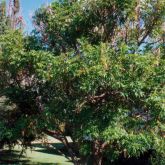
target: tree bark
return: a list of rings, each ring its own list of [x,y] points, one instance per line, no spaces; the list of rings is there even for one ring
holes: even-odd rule
[[[76,156],[73,150],[71,145],[69,143],[66,137],[60,132],[56,131],[44,130],[44,133],[62,142],[66,148],[70,156],[72,161],[74,164],[75,165],[80,165]]]
[[[92,158],[93,164],[91,165],[102,165],[103,163],[103,153],[104,149],[108,146],[108,142],[104,142],[96,140],[96,141],[93,142],[93,160]]]
[[[103,158],[102,154],[97,154],[99,155],[94,155],[93,160],[94,158],[93,162],[93,165],[102,165],[102,162]]]

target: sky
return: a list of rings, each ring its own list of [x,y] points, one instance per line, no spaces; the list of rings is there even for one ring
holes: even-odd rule
[[[36,9],[40,7],[41,5],[45,4],[45,5],[50,3],[51,2],[53,1],[51,0],[20,0],[21,8],[20,14],[23,16],[25,23],[25,31],[29,33],[30,33],[33,28],[31,21],[32,23],[32,19],[31,18]]]

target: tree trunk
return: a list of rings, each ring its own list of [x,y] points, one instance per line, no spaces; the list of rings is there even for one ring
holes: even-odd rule
[[[3,149],[4,144],[0,142],[0,150]]]
[[[69,143],[66,137],[62,137],[64,138],[61,138],[61,141],[64,145],[68,151],[69,154],[74,164],[75,165],[79,165],[79,163],[75,154],[73,151],[72,147]]]
[[[74,164],[75,165],[80,165],[76,156],[73,150],[71,145],[69,143],[67,139],[61,132],[60,130],[60,132],[56,131],[44,130],[44,133],[62,142],[66,148],[70,156],[72,161]]]
[[[93,151],[92,162],[93,164],[91,165],[102,165],[103,163],[103,152],[105,148],[108,144],[107,142],[104,142],[96,140],[96,141],[93,142]]]
[[[99,155],[94,155],[93,160],[93,165],[102,165],[103,161],[102,163],[103,158],[101,154],[97,154]]]

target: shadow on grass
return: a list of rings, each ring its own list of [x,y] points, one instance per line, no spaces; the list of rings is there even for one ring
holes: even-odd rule
[[[19,154],[21,153],[18,151],[14,151],[10,150],[12,151],[7,150],[3,150],[1,151],[0,152],[0,163],[1,165],[12,164],[18,165],[19,164],[28,164],[29,160],[27,160],[26,161],[25,156]],[[21,158],[24,158],[24,160],[21,160]]]
[[[21,155],[21,151],[17,151],[13,150],[9,151],[10,150],[0,150],[0,165],[61,165],[58,163],[46,163],[32,162],[29,157],[28,159],[26,156],[26,153],[25,155]],[[36,144],[32,144],[32,151],[34,151],[40,153],[50,154],[56,156],[54,155],[62,156],[68,159],[69,159],[69,155],[68,155],[66,150],[64,148],[63,144],[59,143],[49,143],[46,145],[45,145],[41,143],[34,143]],[[67,163],[72,162],[68,160]]]
[[[34,151],[37,152],[45,153],[46,154],[50,154],[54,155],[63,156],[68,159],[69,159],[69,155],[67,151],[62,143],[48,143],[45,145],[44,145],[40,143],[36,143],[31,146],[34,147]]]

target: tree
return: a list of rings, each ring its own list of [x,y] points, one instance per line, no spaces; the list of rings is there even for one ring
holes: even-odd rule
[[[164,21],[165,4],[164,0],[158,1],[149,1],[135,0],[131,1],[125,0],[124,1],[118,0],[105,0],[104,2],[99,0],[94,1],[92,0],[86,1],[75,1],[71,3],[70,1],[61,1],[52,3],[49,7],[43,7],[37,10],[33,21],[41,43],[49,50],[54,51],[56,55],[60,52],[65,52],[72,48],[77,49],[79,44],[78,45],[77,39],[84,37],[92,44],[99,44],[100,41],[104,42],[108,42],[113,46],[117,45],[119,42],[123,41],[132,48],[132,51],[138,51],[145,48],[151,47],[162,42],[162,33],[161,26]]]
[[[73,57],[73,52],[57,57],[47,53],[41,52],[24,52],[21,45],[19,44],[20,36],[16,32],[13,36],[12,42],[8,38],[12,34],[2,37],[3,41],[1,59],[1,69],[7,73],[5,79],[11,81],[5,82],[5,88],[3,88],[3,94],[9,98],[11,102],[17,105],[18,112],[21,114],[18,118],[29,119],[28,124],[34,123],[29,127],[33,130],[38,130],[54,137],[62,141],[68,149],[75,164],[78,162],[76,156],[81,156],[83,158],[90,155],[93,159],[93,164],[100,164],[105,156],[111,160],[123,153],[126,156],[137,156],[144,152],[152,149],[158,152],[163,152],[164,136],[164,79],[164,60],[150,53],[144,55],[134,54],[130,54],[126,46],[122,44],[120,50],[116,51],[112,49],[106,44],[102,43],[98,46],[93,46],[87,43],[82,45],[82,54]],[[73,139],[73,145],[69,144],[66,138],[67,134]],[[17,43],[17,48],[13,47],[13,41]],[[68,127],[65,129],[60,129],[63,124]]]
[[[3,2],[0,2],[0,34],[2,34],[6,29],[6,20],[7,22],[6,17],[6,5],[5,1],[1,1]]]
[[[114,35],[116,27],[120,24],[122,25],[125,21],[127,16],[130,15],[134,7],[135,1],[127,1],[129,0],[119,1],[114,0],[112,1],[108,0],[104,1],[96,1],[90,0],[92,1],[76,1],[71,3],[70,1],[62,1],[52,3],[51,6],[41,8],[37,10],[33,21],[35,25],[36,29],[42,36],[43,45],[47,45],[49,49],[53,51],[57,54],[60,52],[66,52],[70,48],[77,49],[78,46],[77,39],[83,37],[87,38],[92,44],[96,44],[102,41],[110,41]]]
[[[26,94],[25,93],[18,97],[18,95],[19,95],[17,86],[20,82],[19,78],[21,77],[23,70],[19,70],[21,71],[16,70],[15,60],[20,58],[20,54],[23,50],[23,46],[22,44],[23,40],[22,36],[19,31],[17,31],[12,33],[8,32],[1,35],[0,54],[0,61],[1,65],[0,72],[1,79],[0,86],[0,130],[1,128],[0,137],[0,143],[2,146],[7,144],[10,148],[17,144],[21,142],[21,146],[25,147],[30,144],[31,141],[38,138],[40,136],[39,135],[36,130],[32,129],[30,126],[34,121],[31,115],[27,116],[28,112],[26,112],[25,108],[28,109],[28,102],[25,106],[23,98],[24,99]],[[7,48],[5,44],[9,45],[7,46]],[[13,100],[14,98],[15,96],[15,100]],[[40,135],[42,135],[43,136],[41,132]],[[10,95],[10,97],[7,96]],[[19,61],[18,64],[19,66]],[[24,86],[19,86],[22,87]],[[22,96],[22,101],[21,99]],[[20,106],[21,108],[18,107]]]
[[[137,157],[146,152],[154,151],[162,157],[165,155],[164,146],[165,142],[164,135],[165,134],[164,115],[165,106],[164,101],[165,79],[164,74],[165,68],[164,53],[162,48],[162,38],[158,42],[158,37],[162,37],[162,31],[160,26],[163,22],[163,1],[142,1],[138,3],[127,1],[111,1],[98,1],[94,4],[90,1],[71,2],[66,1],[59,3],[53,3],[50,11],[44,8],[37,11],[36,17],[37,25],[42,25],[39,30],[39,35],[29,36],[28,39],[17,31],[11,32],[0,36],[0,42],[1,49],[0,56],[1,94],[7,98],[16,108],[17,116],[14,122],[19,123],[14,130],[18,130],[17,134],[24,144],[29,143],[31,135],[35,138],[41,136],[43,132],[60,140],[66,147],[74,164],[83,164],[87,163],[96,165],[109,164],[120,157],[126,158],[135,156]],[[153,51],[155,45],[151,44],[152,40],[156,41],[156,45],[159,51]],[[83,32],[75,30],[85,24]],[[138,27],[138,22],[140,16],[143,26]],[[68,143],[67,135],[72,139],[72,144]],[[143,15],[145,10],[149,5],[153,6],[146,11],[146,15]],[[140,7],[141,14],[139,14],[139,3],[146,3]],[[66,22],[71,14],[73,14],[70,21]],[[111,13],[109,10],[115,7],[115,11]],[[47,36],[47,41],[43,42],[44,36]],[[150,22],[146,22],[149,17],[152,18]],[[32,45],[32,43],[37,43],[37,45]],[[156,11],[155,15],[152,11]],[[111,23],[115,23],[114,27]]]

